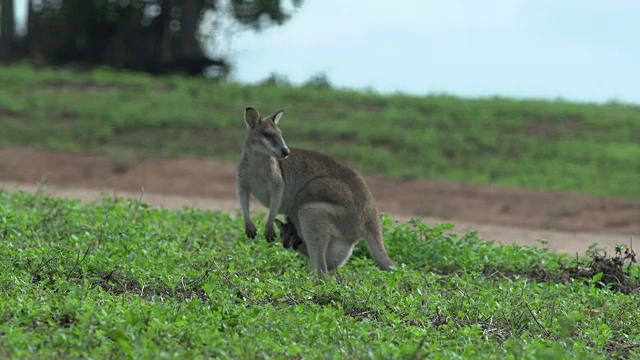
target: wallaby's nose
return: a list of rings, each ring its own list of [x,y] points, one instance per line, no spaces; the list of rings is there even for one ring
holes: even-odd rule
[[[282,154],[282,156],[283,158],[287,158],[289,156],[290,152],[289,148],[286,147],[281,150]]]

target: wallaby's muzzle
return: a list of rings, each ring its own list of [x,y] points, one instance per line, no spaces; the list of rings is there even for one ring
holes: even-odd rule
[[[281,154],[283,155],[279,158],[281,159],[285,159],[289,156],[290,152],[289,148],[285,147],[281,149]]]

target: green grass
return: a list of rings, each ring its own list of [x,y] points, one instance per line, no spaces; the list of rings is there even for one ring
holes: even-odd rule
[[[598,359],[640,356],[639,292],[627,295],[597,286],[602,273],[584,281],[538,282],[526,276],[489,276],[483,269],[490,267],[523,274],[533,270],[554,272],[570,266],[575,259],[531,247],[503,246],[481,241],[474,232],[460,237],[449,232],[451,225],[395,224],[384,217],[385,237],[391,256],[403,265],[394,273],[378,271],[363,245],[339,273],[321,280],[309,274],[306,263],[279,245],[244,238],[240,216],[187,208],[177,212],[153,208],[139,202],[108,198],[94,205],[26,193],[0,191],[0,296],[0,358],[182,358],[399,359],[422,358],[445,359]],[[629,268],[637,283],[638,265]]]
[[[0,146],[30,146],[38,148],[96,152],[110,154],[131,153],[137,156],[215,158],[234,161],[238,158],[245,130],[242,114],[247,105],[255,106],[267,114],[283,107],[286,111],[281,126],[289,146],[312,148],[334,155],[365,173],[385,175],[400,178],[426,178],[578,192],[609,196],[640,198],[640,107],[615,103],[601,105],[561,101],[515,100],[501,98],[463,99],[450,96],[430,96],[380,95],[343,90],[245,85],[217,83],[175,76],[156,78],[140,74],[116,72],[102,69],[80,73],[67,70],[36,69],[22,64],[0,68]]]

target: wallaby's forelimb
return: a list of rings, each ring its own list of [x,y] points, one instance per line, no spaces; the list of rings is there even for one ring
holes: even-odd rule
[[[250,193],[242,183],[238,187],[238,196],[241,203],[242,210],[244,218],[245,226],[245,234],[250,238],[256,238],[257,230],[251,219],[250,214]]]
[[[274,221],[279,211],[283,196],[284,188],[284,182],[274,182],[269,185],[270,193],[270,200],[269,213],[266,221],[265,228],[265,237],[267,241],[271,242],[275,240],[276,236],[274,228]]]

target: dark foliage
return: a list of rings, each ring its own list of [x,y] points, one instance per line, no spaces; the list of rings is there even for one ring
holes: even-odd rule
[[[5,31],[0,48],[0,56],[6,60],[29,58],[36,64],[49,65],[79,64],[84,66],[103,65],[155,74],[182,73],[189,75],[201,75],[206,70],[212,77],[223,77],[230,71],[230,65],[226,58],[208,56],[203,50],[203,39],[199,31],[203,16],[208,13],[218,16],[232,16],[236,22],[246,27],[259,30],[271,25],[282,25],[290,16],[284,6],[284,0],[233,0],[228,3],[220,0],[126,0],[120,1],[98,0],[44,0],[30,1],[27,23],[27,33],[16,40],[9,31]],[[12,12],[13,0],[2,0],[2,6]],[[209,26],[204,37],[212,36],[219,29]],[[2,21],[4,28],[15,28],[15,24]],[[291,0],[293,6],[300,6],[301,0]]]

